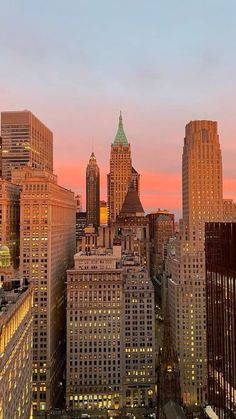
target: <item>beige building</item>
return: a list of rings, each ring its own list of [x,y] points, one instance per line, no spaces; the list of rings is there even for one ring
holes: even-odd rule
[[[20,218],[21,222],[20,239],[20,270],[21,276],[30,280],[33,286],[34,298],[33,313],[34,319],[33,326],[34,334],[33,351],[34,355],[33,368],[33,410],[47,410],[56,403],[62,389],[60,385],[65,364],[65,288],[66,270],[73,265],[73,255],[75,251],[75,215],[76,207],[73,193],[57,184],[56,176],[46,171],[38,170],[25,167],[17,170],[21,179],[22,188],[20,206]]]
[[[110,163],[110,172],[107,179],[108,189],[108,198],[109,218],[109,222],[111,223],[115,222],[116,218],[120,211],[126,195],[130,184],[133,183],[139,195],[139,175],[132,166],[131,155],[131,150],[130,145],[127,140],[123,127],[123,123],[121,114],[120,113],[118,129],[114,142],[111,146]]]
[[[0,245],[4,245],[8,247],[10,251],[11,261],[14,269],[17,269],[19,266],[19,242],[20,236],[19,232],[20,214],[20,187],[4,179],[0,179]]]
[[[232,199],[223,199],[223,221],[226,222],[236,222],[236,202]]]
[[[171,278],[169,282],[169,297],[173,339],[180,360],[181,386],[183,401],[187,405],[204,404],[206,400],[206,312],[205,285],[205,265],[204,242],[205,221],[219,221],[223,219],[222,174],[222,160],[216,121],[192,121],[186,127],[186,134],[184,143],[182,173],[183,179],[183,219],[180,225],[180,232],[176,242],[171,269]]]
[[[4,288],[0,287],[0,419],[7,419],[13,418],[24,419],[28,419],[30,415],[31,403],[32,377],[32,362],[33,358],[32,347],[33,330],[32,329],[32,287],[23,286],[23,281],[18,281],[16,293],[16,280],[14,285],[10,280],[3,284]]]
[[[28,110],[22,111],[1,112],[1,119],[2,151],[2,177],[8,180],[11,180],[11,173],[12,169],[21,166],[29,166],[35,168],[45,169],[51,172],[53,171],[53,134],[43,123]]]
[[[81,253],[75,255],[75,264],[74,269],[67,272],[67,369],[66,392],[66,403],[69,408],[113,408],[122,406],[122,348],[121,344],[122,322],[122,286],[123,280],[122,269],[117,267],[117,260],[114,256],[101,253],[88,256]]]
[[[103,226],[107,226],[108,224],[108,207],[106,201],[100,201],[100,225]]]
[[[75,254],[75,268],[67,272],[67,368],[66,401],[68,408],[115,408],[153,405],[155,401],[155,361],[154,316],[154,293],[153,286],[146,272],[133,257],[126,257],[121,261],[121,246],[114,246],[113,254],[105,253],[100,249],[94,250],[92,254],[88,255],[81,253]]]
[[[139,265],[138,260],[132,256],[131,257],[125,256],[123,260],[123,275],[124,279],[123,302],[123,355],[123,407],[129,407],[146,406],[153,407],[156,403],[156,392],[155,388],[156,384],[155,363],[156,350],[155,335],[155,317],[154,288],[151,280],[146,268]]]

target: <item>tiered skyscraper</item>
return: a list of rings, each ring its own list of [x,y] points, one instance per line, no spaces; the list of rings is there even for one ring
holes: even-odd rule
[[[92,151],[86,170],[86,201],[87,223],[88,225],[92,225],[96,227],[100,226],[100,177],[99,168],[97,164],[96,157]]]
[[[11,172],[13,168],[27,165],[31,167],[45,169],[51,172],[53,171],[53,134],[45,125],[28,110],[21,111],[1,112],[1,119],[2,151],[2,177],[8,180],[11,180]]]
[[[184,143],[182,167],[183,185],[183,218],[180,228],[180,233],[176,246],[176,255],[173,260],[172,271],[172,277],[169,282],[171,323],[174,343],[180,359],[181,383],[182,396],[185,404],[204,404],[206,395],[206,314],[205,283],[204,226],[205,221],[222,221],[223,213],[222,182],[222,160],[216,121],[191,121],[186,127],[186,133]]]
[[[109,222],[111,223],[115,222],[116,218],[120,211],[129,187],[132,182],[139,195],[139,175],[136,171],[132,166],[131,154],[131,150],[130,145],[127,140],[123,127],[122,115],[120,113],[119,121],[118,130],[113,143],[111,146],[110,163],[110,172],[108,175],[108,198],[109,218]]]

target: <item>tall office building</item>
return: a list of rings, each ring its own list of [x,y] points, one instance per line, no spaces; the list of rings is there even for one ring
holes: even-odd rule
[[[121,246],[113,246],[113,255],[96,248],[90,255],[79,253],[75,255],[75,267],[67,272],[67,368],[66,401],[68,407],[76,409],[81,408],[116,408],[155,405],[155,314],[153,285],[145,268],[139,265],[133,256],[121,258]]]
[[[207,319],[207,341],[208,363],[208,402],[213,408],[219,419],[227,418],[232,419],[236,417],[236,256],[236,223],[206,223],[206,274],[207,272],[206,285]]]
[[[122,259],[124,283],[123,302],[123,310],[122,314],[123,322],[123,399],[123,407],[134,407],[141,406],[154,407],[156,404],[156,384],[155,361],[156,353],[155,330],[155,315],[154,288],[146,267],[140,265],[138,258],[132,255],[124,255]]]
[[[34,297],[33,308],[33,330],[34,334],[33,345],[33,410],[47,410],[56,403],[62,389],[59,383],[63,381],[63,373],[65,365],[65,315],[66,297],[65,290],[66,270],[73,265],[73,255],[75,251],[75,215],[76,207],[73,193],[57,184],[56,176],[44,170],[39,170],[26,167],[17,169],[22,187],[20,207],[20,273],[22,277],[29,279],[32,284]]]
[[[121,344],[122,322],[122,286],[123,280],[122,269],[118,267],[116,257],[101,252],[90,256],[80,253],[75,255],[75,266],[73,270],[69,270],[67,276],[67,368],[66,401],[68,407],[75,408],[113,408],[122,406],[122,349]]]
[[[123,124],[122,116],[120,113],[119,121],[118,130],[113,143],[111,146],[110,163],[110,172],[107,177],[108,195],[109,221],[111,223],[115,222],[116,218],[120,211],[126,195],[130,184],[133,183],[139,195],[139,175],[132,166],[131,155],[131,149],[124,131]]]
[[[25,284],[23,280],[10,280],[4,281],[0,289],[0,418],[5,419],[11,418],[26,419],[30,418],[32,388],[32,363],[33,359],[32,346],[33,333],[32,322],[32,287]]]
[[[35,168],[45,169],[51,172],[53,171],[53,134],[43,123],[28,110],[21,111],[1,112],[1,119],[2,151],[2,177],[8,180],[11,180],[11,172],[13,168],[26,165]]]
[[[92,225],[96,227],[100,226],[100,177],[99,168],[97,164],[96,157],[92,151],[86,170],[86,201],[87,223],[88,225]]]
[[[205,403],[206,395],[206,312],[205,289],[205,266],[204,243],[205,229],[204,222],[209,221],[220,221],[223,217],[222,174],[222,160],[216,121],[192,121],[186,127],[182,164],[183,198],[183,219],[181,223],[179,236],[176,242],[176,253],[173,259],[169,284],[169,297],[173,339],[174,344],[180,359],[181,387],[183,402],[189,405]]]
[[[19,265],[20,239],[20,232],[19,234],[20,226],[20,187],[4,179],[0,180],[0,181],[0,245],[3,246],[3,245],[8,247],[10,251],[11,263],[14,269],[18,269]]]

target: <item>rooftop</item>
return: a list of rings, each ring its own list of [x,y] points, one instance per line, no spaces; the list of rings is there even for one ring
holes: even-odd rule
[[[123,128],[123,123],[122,116],[121,112],[120,112],[118,128],[114,141],[112,145],[115,146],[120,145],[127,146],[129,145]]]

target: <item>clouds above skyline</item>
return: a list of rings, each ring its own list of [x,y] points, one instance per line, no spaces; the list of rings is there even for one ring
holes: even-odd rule
[[[110,145],[116,132],[119,110],[123,111],[125,131],[132,147],[133,164],[141,174],[142,201],[146,210],[164,207],[174,210],[180,215],[181,199],[181,159],[185,124],[194,119],[212,119],[218,121],[223,160],[225,195],[236,198],[235,186],[236,128],[235,114],[236,102],[236,55],[235,50],[236,29],[234,20],[236,5],[234,1],[208,0],[183,0],[179,2],[172,0],[122,0],[118,1],[52,0],[48,2],[33,2],[29,0],[12,0],[1,5],[0,29],[1,63],[0,70],[0,110],[31,109],[54,133],[54,151],[55,169],[59,176],[60,183],[84,194],[85,186],[84,173],[93,143],[98,162],[101,168],[103,199],[106,194],[105,181],[109,166]]]

